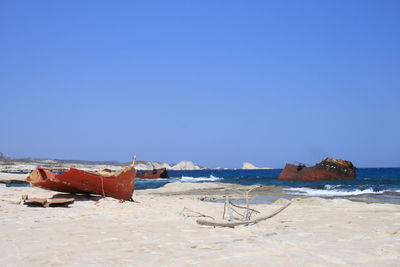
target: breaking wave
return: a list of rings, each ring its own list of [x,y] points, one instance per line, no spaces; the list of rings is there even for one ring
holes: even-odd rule
[[[179,179],[176,181],[181,182],[211,182],[220,181],[224,179],[222,178],[216,177],[211,174],[209,177],[195,177],[183,176]]]
[[[188,176],[176,177],[167,178],[149,179],[141,179],[139,178],[135,179],[135,183],[141,184],[154,183],[162,183],[187,182],[211,182],[220,181],[224,179],[222,178],[216,177],[212,175],[208,176],[210,177],[192,177]]]
[[[154,182],[152,183],[157,182],[167,182],[172,180],[174,179],[165,178],[151,179],[147,179],[137,178],[136,176],[135,181],[135,183],[145,183]]]
[[[309,196],[322,197],[348,196],[352,196],[366,194],[382,194],[388,191],[375,191],[371,188],[368,188],[363,190],[357,189],[350,191],[337,190],[333,190],[328,187],[327,189],[315,189],[303,187],[299,188],[288,188],[283,190],[287,191],[292,194],[297,195]],[[399,190],[394,191],[398,193]]]

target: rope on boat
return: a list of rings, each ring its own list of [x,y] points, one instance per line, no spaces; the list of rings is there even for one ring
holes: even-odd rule
[[[100,179],[101,177],[101,180],[102,192],[103,198],[105,198],[104,184],[104,180],[102,179],[104,179],[101,175]]]

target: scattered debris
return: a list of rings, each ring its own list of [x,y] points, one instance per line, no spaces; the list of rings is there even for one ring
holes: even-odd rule
[[[181,212],[180,215],[181,215],[187,218],[192,217],[202,217],[211,218],[212,220],[216,220],[213,217],[203,214],[199,212],[194,211],[185,207],[184,208]]]
[[[252,225],[264,220],[271,218],[278,214],[285,209],[292,203],[290,202],[289,202],[271,214],[257,218],[258,219],[239,221],[241,220],[223,221],[212,221],[208,220],[200,219],[196,221],[198,224],[203,225],[218,227],[227,227],[234,228],[235,226],[244,225]]]
[[[229,217],[227,219],[230,220],[249,220],[251,217],[253,213],[260,213],[259,211],[252,209],[247,206],[245,207],[234,204],[231,200],[230,200],[228,196],[225,201],[223,214],[222,219],[226,219],[225,215],[228,214]],[[236,209],[234,208],[243,209],[244,209],[244,213]],[[233,211],[236,215],[240,216],[241,217],[237,217],[233,215]]]
[[[264,220],[271,218],[279,213],[288,207],[291,203],[290,201],[277,210],[271,214],[253,219],[251,219],[252,215],[260,212],[256,210],[249,207],[249,193],[255,189],[263,186],[257,186],[245,192],[246,202],[246,206],[242,206],[234,204],[230,199],[229,196],[226,196],[222,218],[219,222],[212,217],[199,212],[193,211],[185,207],[180,214],[186,217],[201,217],[202,219],[196,220],[197,224],[217,227],[228,227],[233,228],[240,225],[252,225]],[[204,218],[210,218],[208,219],[203,219]]]
[[[201,201],[210,202],[214,202],[218,201],[218,198],[214,197],[210,197],[205,196],[201,197],[198,199]]]
[[[30,184],[28,182],[14,179],[9,179],[7,180],[0,180],[0,184],[1,183],[8,185],[26,185]]]
[[[28,197],[28,195],[24,195],[23,194],[22,199],[24,203],[25,204],[29,206],[41,206],[46,208],[47,207],[52,207],[61,206],[68,207],[68,205],[74,203],[75,199],[73,198],[37,198],[33,197],[33,198]]]

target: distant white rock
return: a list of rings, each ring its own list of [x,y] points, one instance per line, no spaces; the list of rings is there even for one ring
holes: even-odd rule
[[[243,162],[242,169],[258,169],[258,167],[257,167],[251,163],[249,162]]]
[[[242,169],[249,169],[247,170],[256,169],[271,169],[273,168],[265,167],[257,167],[251,163],[249,162],[243,162]]]
[[[123,164],[113,161],[96,162],[77,160],[76,161],[70,160],[69,161],[54,159],[36,159],[32,158],[22,159],[15,159],[7,157],[4,154],[0,153],[0,172],[30,172],[38,167],[47,168],[75,168],[90,171],[96,171],[104,169],[108,169],[116,171],[121,169],[130,164],[132,162],[123,163]],[[172,170],[195,170],[206,169],[203,167],[197,166],[191,161],[182,161],[173,166],[164,162],[152,161],[143,161],[137,160],[134,165],[137,170],[150,170],[164,168]]]
[[[182,161],[177,164],[171,167],[170,169],[173,170],[200,170],[201,168],[193,163],[192,161]]]
[[[57,163],[57,161],[49,159],[48,160],[44,160],[41,162],[51,164],[53,163]]]

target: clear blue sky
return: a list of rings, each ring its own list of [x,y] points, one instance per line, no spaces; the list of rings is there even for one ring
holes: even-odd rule
[[[139,159],[172,162],[188,159],[205,166],[240,167],[244,160],[260,166],[283,167],[286,162],[299,161],[312,164],[327,156],[349,159],[358,167],[379,166],[400,166],[400,1],[151,1],[4,1],[0,1],[0,151],[12,157],[46,157],[72,159],[129,161],[134,153]]]

